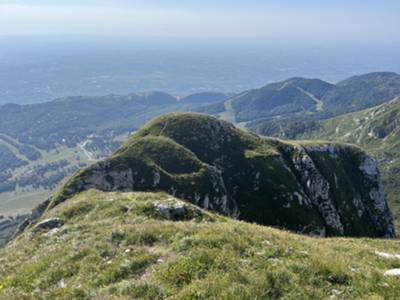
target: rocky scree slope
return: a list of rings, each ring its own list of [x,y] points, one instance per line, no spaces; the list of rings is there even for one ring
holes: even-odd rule
[[[180,198],[188,200],[204,208],[229,216],[256,223],[281,227],[304,233],[326,236],[334,235],[391,237],[395,235],[392,218],[385,199],[378,169],[375,161],[358,148],[349,145],[318,142],[285,142],[275,139],[269,139],[245,132],[226,122],[207,115],[188,113],[171,113],[155,119],[139,131],[121,148],[109,158],[79,172],[55,195],[41,209],[52,208],[79,192],[93,188],[105,191],[163,191]]]
[[[136,193],[104,192],[89,190],[76,195],[46,212],[35,226],[26,230],[5,248],[0,250],[0,299],[174,299],[390,299],[397,299],[400,292],[400,281],[394,276],[390,276],[399,265],[400,244],[397,240],[333,238],[318,239],[271,228],[230,219],[201,209],[196,206],[163,193]]]

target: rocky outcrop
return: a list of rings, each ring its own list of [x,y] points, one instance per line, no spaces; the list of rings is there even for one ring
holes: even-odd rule
[[[154,208],[155,215],[163,219],[174,221],[179,221],[197,219],[201,218],[203,216],[203,212],[198,207],[179,201],[171,200],[166,202],[160,203],[155,203]]]
[[[386,271],[384,274],[385,276],[400,277],[400,268],[394,268],[396,269],[391,269]]]
[[[38,223],[34,226],[33,231],[44,231],[51,230],[53,229],[62,227],[64,225],[64,221],[59,218],[53,218],[49,219],[46,219]]]
[[[236,218],[261,224],[281,227],[304,233],[323,236],[360,236],[395,237],[392,217],[384,197],[379,171],[374,160],[358,148],[350,145],[320,142],[289,142],[257,136],[240,130],[231,124],[206,115],[194,114],[168,114],[151,122],[132,137],[130,141],[111,157],[82,171],[72,178],[50,202],[50,209],[80,191],[93,188],[105,191],[163,191],[207,209]]]

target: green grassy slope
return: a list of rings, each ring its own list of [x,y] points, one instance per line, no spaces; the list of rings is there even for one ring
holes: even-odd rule
[[[293,234],[288,232],[233,220],[198,209],[190,204],[185,204],[165,194],[141,193],[107,193],[91,190],[75,196],[47,212],[41,219],[60,217],[66,223],[57,230],[45,231],[27,230],[4,249],[0,250],[0,299],[210,299],[397,299],[400,292],[400,280],[383,275],[386,270],[400,266],[400,260],[383,258],[376,255],[375,250],[400,254],[400,242],[395,240],[351,239],[338,238],[320,239]],[[187,212],[181,220],[167,219],[156,213],[160,204],[185,206]]]

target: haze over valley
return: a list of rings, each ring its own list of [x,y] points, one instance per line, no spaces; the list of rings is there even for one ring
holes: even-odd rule
[[[0,104],[11,103],[24,104],[46,102],[60,97],[75,96],[101,96],[109,94],[121,94],[159,90],[179,96],[208,91],[231,93],[259,87],[269,82],[284,80],[293,77],[319,78],[334,83],[353,75],[379,71],[389,71],[400,72],[400,66],[396,57],[400,47],[377,45],[370,49],[361,51],[357,45],[341,46],[330,46],[322,44],[296,45],[281,43],[266,43],[261,41],[233,40],[226,41],[190,39],[184,43],[178,39],[166,40],[108,37],[103,38],[70,36],[63,39],[55,36],[33,37],[0,37]]]

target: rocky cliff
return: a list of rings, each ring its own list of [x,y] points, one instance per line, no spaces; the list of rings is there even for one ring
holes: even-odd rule
[[[323,142],[291,142],[265,138],[242,131],[231,124],[209,116],[198,114],[181,114],[173,113],[155,119],[139,131],[120,149],[109,158],[79,172],[50,201],[47,208],[51,208],[80,192],[93,188],[104,191],[164,191],[179,198],[188,200],[204,208],[232,217],[261,224],[274,226],[309,234],[324,236],[358,236],[395,237],[393,220],[385,199],[379,171],[375,160],[355,146]]]

